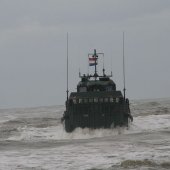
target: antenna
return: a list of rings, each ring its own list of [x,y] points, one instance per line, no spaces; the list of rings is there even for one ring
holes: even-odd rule
[[[103,54],[103,76],[105,76],[105,69],[104,56],[104,52]]]
[[[79,77],[81,77],[80,67],[79,70]]]
[[[126,91],[125,84],[125,63],[124,50],[124,31],[123,34],[123,78],[124,90],[123,88],[124,94],[124,101],[126,97],[125,92]]]
[[[113,76],[112,73],[112,66],[113,68],[112,61],[112,54],[111,56],[111,78]]]
[[[66,89],[67,97],[67,102],[68,100],[68,92],[69,94],[68,85],[68,32],[67,34],[67,91]]]

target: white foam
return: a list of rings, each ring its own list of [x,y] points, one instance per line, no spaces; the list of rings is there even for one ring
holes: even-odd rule
[[[165,129],[170,127],[170,115],[166,114],[168,115],[155,115],[141,116],[135,117],[134,122],[132,123],[128,132],[129,133],[141,132],[148,131],[146,132],[153,131],[157,131],[159,129]]]
[[[62,124],[57,125],[59,126],[53,126],[45,128],[41,128],[29,127],[26,126],[21,128],[18,128],[19,135],[12,136],[7,139],[16,141],[23,140],[35,141],[40,140],[57,140],[74,139],[84,139],[97,138],[101,137],[112,136],[124,133],[126,130],[125,128],[107,129],[91,129],[87,128],[81,129],[83,128],[77,128],[71,133],[67,133],[64,128]]]
[[[16,136],[12,136],[7,139],[10,140],[55,140],[76,139],[82,139],[97,138],[102,137],[113,136],[121,134],[125,134],[136,133],[147,131],[147,132],[151,131],[155,131],[159,129],[165,129],[170,127],[170,115],[151,115],[147,116],[139,116],[134,119],[134,122],[131,123],[128,129],[126,128],[120,128],[120,127],[112,129],[91,129],[87,128],[81,129],[83,128],[77,128],[71,133],[67,133],[61,123],[56,126],[51,126],[44,128],[28,127],[26,126],[18,129],[19,134]]]

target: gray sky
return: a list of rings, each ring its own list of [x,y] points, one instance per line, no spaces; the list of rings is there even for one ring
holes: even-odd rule
[[[113,71],[113,78],[117,85],[117,89],[123,90],[122,65],[122,32],[125,31],[125,49],[126,71],[126,80],[127,96],[131,99],[160,98],[170,97],[170,80],[169,76],[170,70],[170,0],[14,0],[0,0],[0,108],[13,107],[26,107],[64,104],[66,96],[66,34],[69,33],[69,91],[75,91],[79,80],[78,76],[79,68],[81,69],[81,73],[87,73],[88,69],[87,62],[87,55],[95,49],[99,52],[105,52],[105,64],[107,72]]]

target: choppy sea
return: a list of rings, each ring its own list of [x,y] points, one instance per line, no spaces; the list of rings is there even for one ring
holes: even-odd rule
[[[165,170],[170,169],[170,99],[154,99],[152,100],[137,100],[131,101],[131,110],[134,120],[128,128],[104,129],[92,130],[87,128],[85,129],[77,128],[74,132],[69,134],[65,132],[62,124],[60,120],[64,110],[64,106],[57,106],[15,109],[0,109],[0,170],[83,170],[153,170]]]

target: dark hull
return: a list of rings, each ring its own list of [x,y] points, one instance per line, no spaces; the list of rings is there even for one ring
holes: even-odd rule
[[[69,105],[67,111],[66,110],[64,114],[64,118],[65,130],[68,132],[72,132],[75,128],[79,127],[84,128],[90,128],[94,129],[99,128],[110,128],[118,126],[128,126],[128,119],[130,116],[129,104],[124,102],[122,103],[89,103],[75,104]]]

